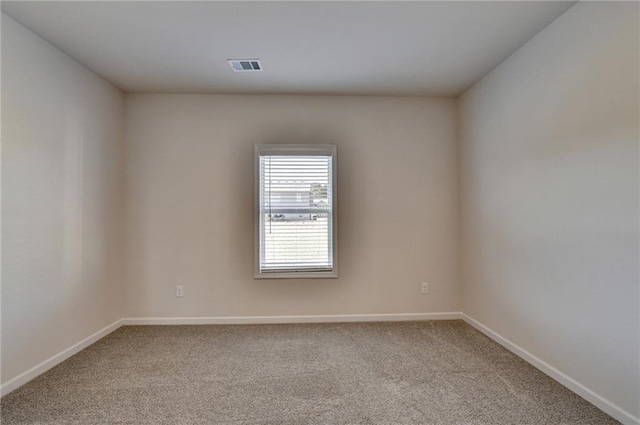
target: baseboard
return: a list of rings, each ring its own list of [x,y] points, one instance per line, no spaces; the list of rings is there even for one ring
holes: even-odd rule
[[[44,361],[36,366],[8,381],[0,386],[0,395],[3,396],[18,388],[79,352],[122,326],[122,318],[98,331],[70,347]]]
[[[298,323],[321,323],[354,322],[399,321],[442,320],[454,320],[461,319],[461,312],[443,312],[441,313],[421,313],[387,314],[363,314],[329,315],[273,316],[243,316],[221,317],[157,317],[123,318],[123,325],[195,325],[218,324],[275,324]]]
[[[634,415],[611,402],[562,372],[545,362],[476,320],[463,313],[460,317],[467,323],[512,352],[563,385],[593,404],[600,409],[625,425],[640,425],[640,419]]]

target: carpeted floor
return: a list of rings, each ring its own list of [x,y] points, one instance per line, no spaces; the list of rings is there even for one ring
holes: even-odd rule
[[[604,413],[461,321],[231,326],[128,326],[120,329],[26,385],[1,399],[1,424],[296,424],[371,424],[490,425],[507,424],[602,425],[618,423]]]

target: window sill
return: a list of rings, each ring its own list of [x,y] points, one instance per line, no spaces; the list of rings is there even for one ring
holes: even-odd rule
[[[304,271],[296,272],[269,272],[261,273],[257,272],[254,276],[255,279],[331,279],[338,278],[338,273],[336,269],[331,271],[305,272]]]

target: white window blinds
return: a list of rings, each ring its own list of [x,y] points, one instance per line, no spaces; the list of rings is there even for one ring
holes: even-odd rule
[[[335,172],[336,150],[335,145],[256,145],[256,273],[256,277],[337,277],[336,257]]]

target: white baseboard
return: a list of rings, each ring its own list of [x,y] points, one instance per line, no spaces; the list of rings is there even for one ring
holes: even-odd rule
[[[526,361],[558,382],[582,397],[625,425],[640,425],[640,419],[634,415],[611,402],[562,372],[497,333],[466,314],[462,313],[461,318],[470,325]]]
[[[415,313],[393,314],[358,314],[336,315],[264,316],[207,317],[157,317],[123,318],[123,325],[194,325],[217,324],[274,324],[297,323],[321,323],[354,322],[399,321],[444,320],[456,320],[461,318],[461,312],[443,312],[441,313]]]
[[[3,396],[18,388],[79,352],[122,326],[122,319],[120,319],[84,339],[70,347],[55,355],[23,373],[8,381],[0,386],[0,395]]]

